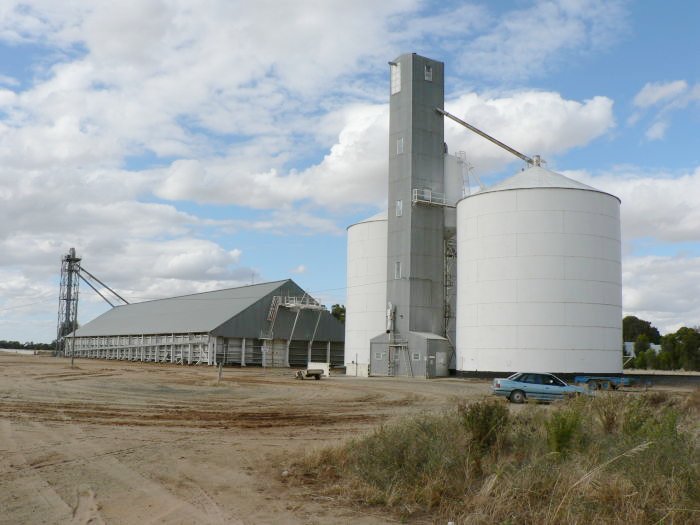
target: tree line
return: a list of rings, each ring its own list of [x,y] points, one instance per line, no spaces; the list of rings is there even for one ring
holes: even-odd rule
[[[625,363],[625,367],[632,368],[666,370],[700,371],[700,327],[682,327],[674,333],[670,333],[662,336],[656,328],[649,322],[633,316],[628,316],[623,319],[623,341],[634,342],[634,357]],[[658,353],[651,345],[661,345]]]
[[[22,343],[18,341],[4,340],[0,340],[0,349],[11,349],[34,350],[55,350],[56,340],[51,343],[44,343],[26,342]]]

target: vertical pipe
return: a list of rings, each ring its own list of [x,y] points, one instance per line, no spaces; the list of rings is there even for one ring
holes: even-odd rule
[[[309,342],[308,354],[308,358],[307,363],[312,361],[312,347],[317,331],[323,311],[319,310],[318,316],[316,322],[312,336]]]
[[[292,328],[289,337],[287,341],[285,353],[285,366],[288,367],[290,366],[289,361],[290,346],[292,341],[295,329],[301,312],[301,308],[298,308],[296,314]]]

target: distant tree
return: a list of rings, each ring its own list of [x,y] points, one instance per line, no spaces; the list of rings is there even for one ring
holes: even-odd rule
[[[692,371],[696,371],[700,370],[700,333],[695,329],[686,327],[682,327],[676,332],[679,362],[679,367],[685,370]]]
[[[342,323],[345,324],[345,320],[346,310],[345,305],[333,304],[331,310],[331,315],[337,319]]]
[[[646,352],[642,352],[634,358],[634,368],[639,369],[646,369],[647,367],[647,357]]]
[[[55,341],[49,344],[45,343],[41,343],[29,342],[22,343],[18,341],[0,340],[0,348],[5,349],[25,349],[44,350],[48,350],[55,349]]]
[[[646,363],[646,368],[651,369],[658,369],[658,358],[656,353],[654,349],[649,348],[644,352]]]
[[[673,370],[682,369],[690,371],[700,371],[700,332],[697,327],[695,328],[682,327],[674,333],[668,334],[662,337],[661,346],[661,350],[657,357],[657,365],[660,369],[667,370]]]
[[[641,354],[646,352],[650,347],[649,337],[643,333],[639,334],[634,342],[634,352],[635,356],[639,356]]]
[[[657,369],[662,370],[669,370],[673,369],[673,364],[671,355],[669,352],[665,352],[662,348],[662,351],[658,354],[657,359]]]
[[[679,368],[679,359],[677,345],[677,337],[675,333],[667,334],[662,337],[661,346],[661,351],[659,355],[659,361],[665,365],[667,370],[674,370]]]
[[[636,341],[639,335],[643,334],[647,336],[649,341],[654,344],[660,344],[661,336],[657,328],[656,328],[649,322],[638,318],[634,316],[626,316],[623,320],[623,340],[629,342]]]

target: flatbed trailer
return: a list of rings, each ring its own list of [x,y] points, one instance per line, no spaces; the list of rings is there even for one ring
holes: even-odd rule
[[[577,385],[586,386],[590,389],[603,390],[614,390],[623,387],[643,386],[647,387],[652,385],[650,381],[642,381],[639,377],[619,376],[593,375],[582,375],[574,377],[574,383]]]
[[[295,378],[298,379],[313,378],[319,381],[324,374],[324,370],[320,369],[305,369],[303,370],[298,370],[295,374]]]
[[[309,362],[306,369],[299,370],[294,374],[297,379],[313,378],[319,381],[323,376],[330,377],[330,363],[320,362]]]

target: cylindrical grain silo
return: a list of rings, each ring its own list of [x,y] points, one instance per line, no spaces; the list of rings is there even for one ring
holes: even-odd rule
[[[466,372],[508,372],[523,371],[565,373],[621,373],[621,273],[620,202],[618,198],[535,165],[501,183],[460,200],[457,209],[458,296],[457,305],[457,369]]]
[[[456,228],[456,211],[454,207],[459,200],[463,197],[464,179],[463,180],[465,159],[459,156],[449,154],[445,154],[444,159],[444,180],[445,202],[445,237],[450,238],[455,234]]]
[[[368,376],[370,359],[370,339],[386,331],[387,234],[388,230],[387,211],[348,227],[347,256],[347,284],[345,342],[345,362],[347,375]]]

